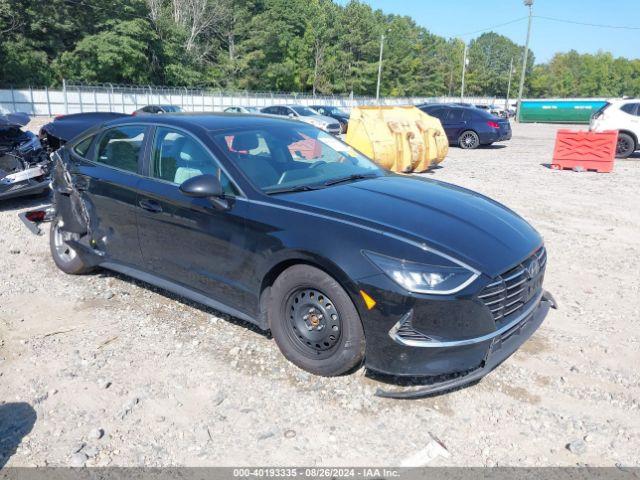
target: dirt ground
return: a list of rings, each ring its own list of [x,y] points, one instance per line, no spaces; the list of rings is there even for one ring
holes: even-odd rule
[[[153,288],[106,271],[74,278],[57,270],[49,255],[48,232],[36,237],[21,224],[16,213],[40,203],[38,199],[15,200],[0,204],[0,465],[177,466],[298,465],[302,466],[493,465],[557,465],[640,466],[640,232],[640,157],[616,163],[614,174],[550,170],[541,164],[550,163],[556,126],[515,124],[513,141],[476,151],[451,150],[448,159],[431,176],[480,191],[513,208],[531,222],[545,238],[549,256],[546,285],[560,305],[522,349],[477,385],[446,394],[414,401],[380,399],[373,394],[378,384],[360,372],[336,379],[314,377],[292,366],[281,356],[274,342],[245,324]],[[436,438],[446,449],[432,449]]]

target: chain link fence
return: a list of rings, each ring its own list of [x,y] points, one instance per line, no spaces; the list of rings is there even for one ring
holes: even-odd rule
[[[181,87],[141,86],[131,86],[108,84],[87,85],[83,84],[74,84],[63,81],[62,89],[37,88],[0,90],[0,113],[24,112],[34,116],[42,115],[51,116],[87,112],[104,111],[124,113],[130,113],[146,105],[176,105],[188,112],[219,112],[231,106],[255,107],[260,108],[272,105],[290,104],[313,105],[335,105],[348,111],[355,106],[368,105],[399,105],[418,104],[428,102],[461,102],[460,97],[388,97],[377,100],[373,97],[349,95],[316,95],[292,93],[258,92],[239,92]],[[497,99],[493,97],[464,97],[464,102],[475,104],[504,104],[504,99]]]

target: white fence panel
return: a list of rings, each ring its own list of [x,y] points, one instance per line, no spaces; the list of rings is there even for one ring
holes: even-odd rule
[[[296,94],[241,92],[220,92],[182,88],[154,87],[141,87],[65,85],[63,89],[10,89],[0,90],[0,113],[17,112],[25,112],[31,115],[51,116],[56,115],[98,111],[107,111],[123,113],[131,113],[142,106],[152,104],[166,104],[177,105],[189,112],[219,112],[230,106],[249,106],[261,108],[271,105],[289,104],[293,103],[307,105],[335,105],[348,110],[359,105],[398,105],[417,104],[427,102],[460,102],[460,97],[434,97],[382,98],[378,101],[372,97],[334,96],[314,96],[306,94]],[[481,97],[467,97],[464,102],[479,104],[504,104],[504,99]]]

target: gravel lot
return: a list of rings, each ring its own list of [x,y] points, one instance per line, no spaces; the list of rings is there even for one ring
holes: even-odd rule
[[[381,399],[373,396],[377,383],[360,372],[337,379],[317,378],[293,367],[281,356],[274,342],[241,322],[107,271],[77,278],[58,272],[49,255],[48,232],[35,237],[18,221],[17,212],[42,203],[35,198],[0,204],[0,463],[15,466],[136,466],[291,465],[356,466],[436,465],[627,465],[640,466],[640,235],[640,158],[617,162],[614,174],[555,172],[541,165],[550,162],[556,126],[515,125],[513,141],[474,152],[452,148],[442,167],[430,176],[478,190],[508,205],[529,220],[545,237],[549,255],[546,288],[554,294],[560,306],[523,348],[479,384],[441,396],[412,401]],[[444,446],[432,460],[435,438]]]

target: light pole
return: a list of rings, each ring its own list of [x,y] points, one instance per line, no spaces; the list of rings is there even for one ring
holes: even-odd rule
[[[377,80],[376,99],[377,103],[379,100],[380,92],[381,78],[382,66],[383,54],[385,34],[384,33],[381,35],[380,44],[380,53],[379,57],[378,76]]]
[[[518,96],[517,105],[517,120],[520,121],[521,104],[524,86],[525,76],[527,64],[529,45],[531,32],[532,16],[532,7],[535,0],[524,0],[523,4],[529,8],[528,27],[524,53],[523,58],[523,64],[521,74]]]
[[[512,77],[513,69],[513,58],[511,58],[509,72],[508,85],[505,103],[505,112],[507,112],[508,114],[509,108],[509,101],[511,86]]]
[[[461,102],[463,101],[464,97],[465,83],[465,79],[466,67],[468,63],[467,54],[467,46],[466,42],[464,46],[463,61],[462,71],[461,88],[461,92],[460,96]]]

